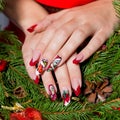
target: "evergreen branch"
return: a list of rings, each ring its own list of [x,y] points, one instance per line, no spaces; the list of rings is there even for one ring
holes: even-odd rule
[[[5,1],[4,0],[0,0],[0,10],[3,10],[5,6]]]
[[[35,85],[32,81],[28,76],[24,65],[23,62],[21,51],[21,44],[13,34],[4,36],[6,33],[3,32],[0,36],[5,37],[5,42],[1,42],[0,45],[0,59],[4,59],[8,61],[8,66],[6,70],[4,72],[0,73],[0,95],[3,97],[0,97],[0,103],[1,105],[10,106],[14,105],[14,103],[19,102],[22,106],[27,107],[33,107],[41,111],[42,114],[45,120],[93,120],[110,119],[111,116],[113,119],[118,119],[120,116],[119,117],[119,112],[112,109],[113,106],[118,107],[120,104],[119,98],[120,94],[119,84],[120,82],[120,60],[119,62],[120,56],[120,37],[118,34],[114,34],[106,43],[106,49],[104,50],[98,50],[87,62],[82,64],[82,66],[83,80],[96,81],[103,81],[104,78],[109,78],[111,83],[113,86],[113,94],[108,98],[106,102],[102,102],[95,104],[91,104],[86,102],[86,99],[84,95],[79,96],[79,100],[75,101],[76,100],[72,100],[69,106],[65,107],[62,102],[62,101],[59,97],[57,101],[51,102],[46,94],[43,86],[42,83],[39,85]],[[14,92],[19,87],[23,89],[24,94],[21,98],[16,96]],[[6,120],[10,120],[8,119],[9,117],[10,111],[0,108],[0,112],[5,116]],[[107,112],[113,114],[106,114]],[[83,85],[84,87],[84,82]]]
[[[118,17],[120,17],[120,1],[118,0],[114,0],[113,3],[115,9]]]

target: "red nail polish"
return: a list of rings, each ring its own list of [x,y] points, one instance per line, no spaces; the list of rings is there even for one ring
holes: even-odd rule
[[[74,59],[73,62],[75,64],[79,64],[81,60]]]
[[[36,23],[35,25],[34,25],[27,29],[27,31],[31,32],[30,33],[34,31],[34,30],[37,25]]]
[[[32,58],[29,64],[31,66],[35,66],[37,64],[38,60],[37,60],[33,62],[33,58]]]
[[[81,94],[81,89],[79,85],[76,90],[74,88],[73,90],[75,95],[78,96]]]
[[[39,77],[37,75],[35,81],[34,79],[35,84],[38,84],[39,82]]]
[[[80,58],[75,58],[73,61],[74,64],[78,64],[82,62],[84,56],[82,54],[78,57]]]

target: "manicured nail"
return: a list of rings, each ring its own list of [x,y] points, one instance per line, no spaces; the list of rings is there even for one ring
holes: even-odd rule
[[[33,61],[33,58],[32,58],[29,64],[31,66],[35,66],[37,64],[38,60]]]
[[[70,102],[70,98],[69,91],[68,90],[64,90],[62,96],[63,101],[65,106],[67,106]]]
[[[78,89],[73,89],[75,95],[78,96],[81,94],[81,89],[79,85],[77,88]]]
[[[44,59],[42,59],[38,65],[38,67],[36,69],[36,75],[41,75],[46,69],[47,63],[48,65],[48,60]]]
[[[62,59],[60,56],[56,56],[56,57],[50,65],[48,66],[47,71],[52,71],[53,70],[58,66]]]
[[[35,84],[38,84],[39,82],[39,77],[37,75],[34,81]]]
[[[57,99],[57,96],[55,88],[51,83],[48,88],[50,93],[49,92],[50,98],[53,102],[54,101]]]
[[[82,62],[83,58],[83,55],[82,55],[78,58],[80,59],[76,58],[74,59],[73,62],[75,64],[80,64],[78,63]]]
[[[29,33],[33,32],[37,25],[36,23],[35,25],[34,25],[27,29],[27,31],[31,32]]]

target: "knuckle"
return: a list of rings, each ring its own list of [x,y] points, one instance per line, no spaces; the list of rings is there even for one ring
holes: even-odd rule
[[[67,37],[68,31],[64,26],[63,28],[61,28],[57,31],[56,35],[60,35],[64,37]]]
[[[78,28],[76,31],[76,33],[81,35],[82,36],[86,36],[87,34],[86,30],[82,28]]]

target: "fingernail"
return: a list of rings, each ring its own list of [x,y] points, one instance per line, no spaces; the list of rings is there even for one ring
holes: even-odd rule
[[[48,66],[47,71],[52,71],[53,70],[58,66],[62,59],[60,56],[56,56],[56,57],[50,65]]]
[[[62,96],[63,101],[65,106],[67,106],[70,102],[70,98],[69,91],[68,90],[64,90]]]
[[[81,89],[79,85],[77,88],[78,89],[73,89],[74,94],[77,96],[79,96],[81,93]]]
[[[31,66],[35,66],[37,64],[38,60],[33,61],[33,58],[32,58],[29,64]]]
[[[36,69],[36,75],[40,75],[43,74],[43,73],[45,70],[48,63],[48,60],[44,59],[42,59],[38,65],[38,67]]]
[[[82,62],[83,58],[83,55],[82,55],[80,56],[78,57],[80,58],[75,58],[73,61],[74,64],[80,64],[78,63]]]
[[[35,84],[38,84],[39,82],[39,77],[37,75],[34,81]]]
[[[54,101],[57,99],[57,96],[55,88],[51,83],[48,88],[50,93],[49,92],[50,98],[53,102]]]
[[[34,25],[27,29],[27,31],[31,32],[30,33],[34,31],[34,30],[37,25],[36,23],[35,25]]]

